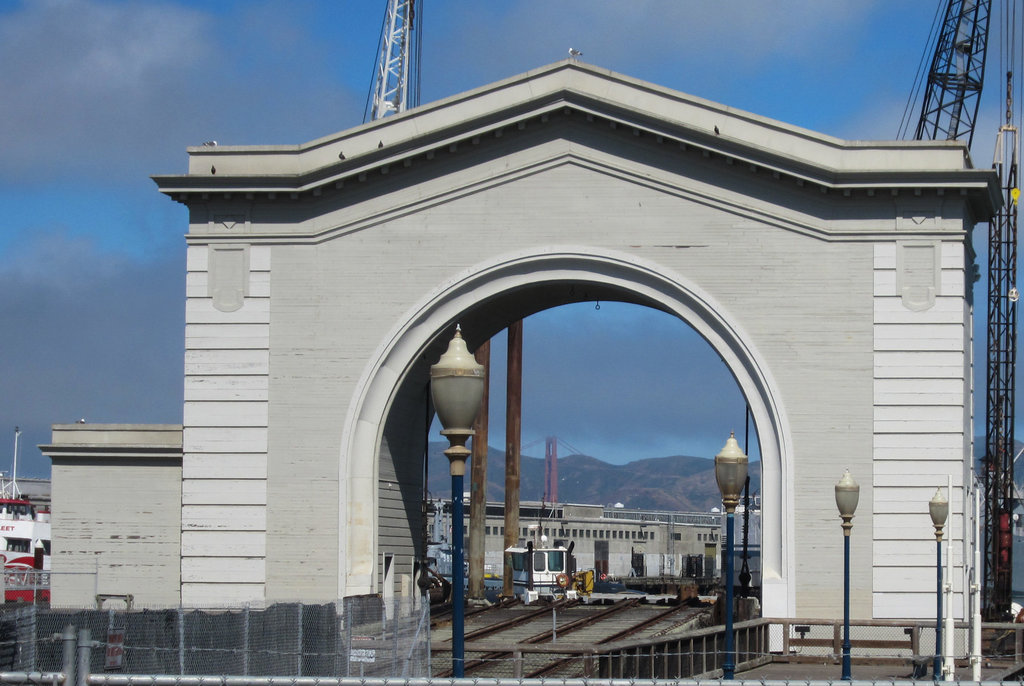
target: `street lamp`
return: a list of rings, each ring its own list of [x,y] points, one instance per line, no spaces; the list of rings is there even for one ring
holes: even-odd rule
[[[452,572],[453,594],[452,643],[453,677],[460,678],[464,676],[464,609],[463,486],[465,462],[472,452],[465,445],[474,432],[472,427],[481,404],[485,383],[485,370],[469,352],[461,335],[459,327],[439,361],[430,368],[430,383],[432,402],[443,429],[441,434],[448,439],[450,446],[444,453],[449,459],[452,484]]]
[[[725,566],[726,588],[725,629],[725,656],[723,664],[723,678],[731,680],[734,678],[735,664],[733,626],[733,594],[734,514],[739,501],[740,492],[746,480],[748,459],[739,446],[732,432],[723,448],[715,457],[715,474],[718,487],[721,493],[726,513],[726,557]]]
[[[937,614],[936,625],[935,654],[933,668],[933,679],[937,681],[942,680],[941,656],[942,650],[942,619],[943,615],[942,598],[942,554],[941,556],[943,529],[948,516],[949,504],[947,498],[943,496],[940,486],[929,503],[929,511],[935,531],[937,558]]]
[[[850,617],[850,538],[852,527],[852,520],[858,504],[860,487],[852,478],[847,469],[841,479],[835,486],[835,498],[841,519],[844,536],[844,638],[842,648],[842,680],[852,681],[851,670]]]

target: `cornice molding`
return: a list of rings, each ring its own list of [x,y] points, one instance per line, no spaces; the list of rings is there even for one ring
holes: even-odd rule
[[[1002,204],[998,178],[993,170],[972,168],[966,147],[959,142],[911,141],[850,142],[815,133],[575,62],[563,62],[300,146],[199,147],[189,149],[191,174],[153,176],[161,192],[186,205],[222,200],[302,201],[344,191],[400,169],[422,164],[565,118],[604,129],[611,136],[625,132],[687,155],[697,155],[746,168],[752,173],[816,189],[821,193],[866,194],[932,191],[965,195],[977,220],[985,220]]]

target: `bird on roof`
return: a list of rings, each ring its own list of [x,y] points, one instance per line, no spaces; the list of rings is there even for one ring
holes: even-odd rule
[[[570,58],[573,59],[577,58],[583,55],[582,51],[570,47],[568,51]]]

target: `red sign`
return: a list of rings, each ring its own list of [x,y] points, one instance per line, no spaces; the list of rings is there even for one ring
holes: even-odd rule
[[[108,632],[105,664],[106,670],[114,670],[121,669],[123,664],[124,646],[124,630],[112,630]]]

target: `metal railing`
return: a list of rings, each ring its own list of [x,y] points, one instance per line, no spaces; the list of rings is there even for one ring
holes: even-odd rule
[[[295,625],[300,613],[296,605],[283,606],[280,614],[240,623],[237,610],[233,619],[248,641],[241,645],[219,630],[210,633],[213,612],[196,613],[188,625],[176,619],[182,611],[164,616],[168,634],[181,637],[165,658],[153,663],[149,657],[163,654],[153,633],[141,636],[138,623],[131,630],[122,615],[148,615],[110,611],[79,615],[103,619],[94,630],[66,625],[63,633],[53,633],[47,621],[23,608],[1,615],[6,669],[22,669],[0,673],[0,683],[31,683],[76,686],[146,686],[220,684],[224,686],[341,685],[346,675],[366,682],[386,676],[391,683],[429,683],[429,662],[444,663],[448,646],[436,642],[431,655],[425,642],[430,626],[421,615],[415,631],[393,631],[397,617],[389,618],[377,598],[373,608],[349,606],[345,618],[335,617],[331,650],[319,651],[309,640],[315,625],[307,621]],[[625,639],[597,645],[562,641],[534,644],[483,640],[466,642],[466,659],[492,660],[491,669],[472,676],[475,683],[526,683],[539,677],[549,684],[584,678],[638,683],[646,679],[704,680],[721,678],[724,658],[724,628],[712,626],[641,639]],[[828,619],[760,619],[735,624],[736,676],[742,682],[743,672],[776,662],[838,664],[841,654],[841,621]],[[858,664],[912,664],[915,659],[934,654],[934,624],[891,620],[858,620],[851,623],[853,661]],[[985,662],[995,662],[1000,679],[1015,679],[1024,665],[1024,624],[986,624]],[[968,624],[955,625],[955,662],[967,666]],[[257,635],[274,636],[273,654],[257,655]],[[329,615],[327,606],[309,606],[317,617]],[[419,649],[419,663],[407,660]],[[409,680],[411,668],[423,678]],[[299,637],[294,650],[284,644]]]

